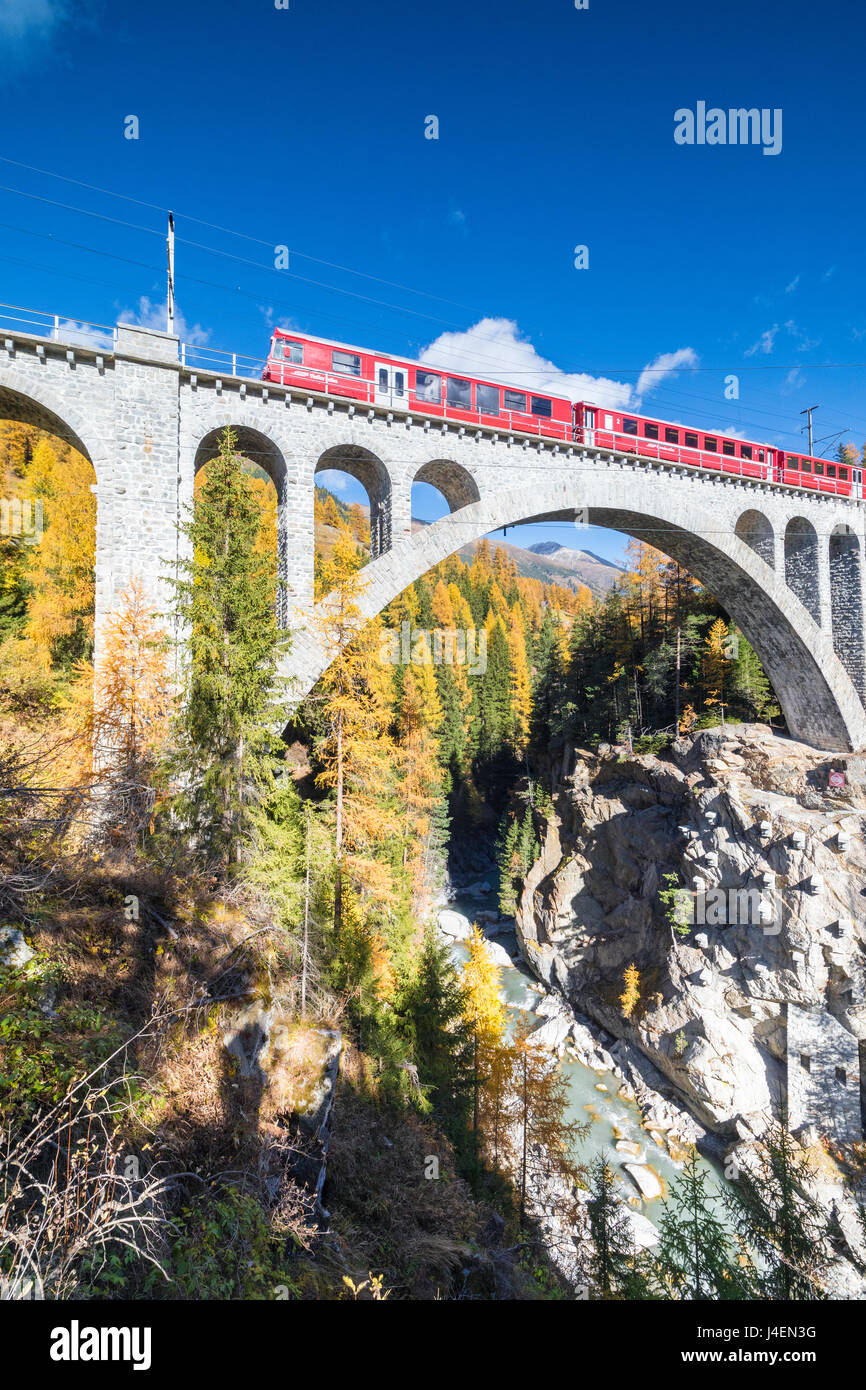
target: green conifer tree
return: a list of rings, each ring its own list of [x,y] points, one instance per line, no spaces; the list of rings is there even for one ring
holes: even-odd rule
[[[788,1130],[784,1109],[780,1120],[773,1120],[759,1141],[755,1167],[741,1167],[727,1197],[729,1209],[742,1240],[756,1253],[759,1270],[759,1297],[776,1300],[821,1300],[827,1297],[824,1280],[829,1258],[826,1248],[827,1224],[821,1209],[810,1193],[814,1177],[805,1154]]]
[[[660,1297],[690,1300],[719,1299],[738,1299],[754,1297],[754,1271],[744,1252],[744,1246],[738,1245],[722,1217],[723,1210],[718,1199],[707,1190],[708,1171],[699,1167],[698,1152],[693,1147],[680,1175],[675,1181],[659,1227],[659,1239],[651,1261],[653,1276]]]
[[[590,1166],[589,1185],[590,1198],[586,1205],[589,1217],[592,1248],[590,1259],[590,1274],[599,1296],[604,1299],[620,1297],[638,1297],[641,1280],[636,1270],[636,1250],[627,1209],[617,1197],[614,1174],[603,1154],[599,1154]]]
[[[205,857],[226,867],[238,861],[250,827],[250,818],[262,790],[270,784],[275,759],[276,667],[288,640],[276,627],[271,566],[255,549],[262,515],[239,456],[235,452],[236,435],[228,428],[221,435],[218,455],[210,464],[191,519],[181,527],[190,547],[190,557],[179,562],[179,576],[174,582],[178,627],[184,641],[181,708],[177,721],[173,767],[181,784],[173,809]]]

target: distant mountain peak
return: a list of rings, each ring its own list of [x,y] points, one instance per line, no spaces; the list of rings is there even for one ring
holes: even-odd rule
[[[566,548],[559,543],[551,540],[547,541],[538,542],[526,548],[532,553],[546,555],[551,555]]]

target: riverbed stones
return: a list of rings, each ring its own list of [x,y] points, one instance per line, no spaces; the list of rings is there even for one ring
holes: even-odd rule
[[[466,940],[471,936],[472,924],[465,915],[452,909],[442,909],[438,914],[437,920],[439,928],[445,935],[457,940]]]
[[[662,1196],[663,1192],[661,1179],[649,1165],[634,1163],[625,1163],[621,1166],[628,1172],[638,1188],[642,1197],[646,1201],[652,1201]]]

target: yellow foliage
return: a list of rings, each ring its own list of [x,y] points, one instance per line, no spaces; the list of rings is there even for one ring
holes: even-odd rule
[[[640,975],[636,966],[633,962],[626,969],[624,973],[624,990],[620,997],[622,1011],[625,1017],[631,1017],[640,999]]]
[[[43,440],[36,447],[26,475],[26,484],[33,495],[42,499],[44,532],[41,542],[32,549],[30,572],[33,594],[29,605],[25,635],[49,652],[57,640],[82,628],[88,641],[92,642],[95,586],[94,579],[96,500],[91,490],[95,476],[90,462],[74,450],[64,449],[62,461],[48,442]]]

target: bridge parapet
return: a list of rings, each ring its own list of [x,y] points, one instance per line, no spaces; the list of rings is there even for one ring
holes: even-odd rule
[[[590,522],[620,527],[679,557],[724,603],[763,658],[794,732],[825,747],[866,742],[864,627],[864,504],[828,494],[812,495],[778,484],[486,428],[476,429],[251,378],[256,360],[185,347],[175,336],[127,323],[112,329],[44,316],[41,324],[17,309],[22,321],[0,338],[0,412],[57,432],[90,458],[97,476],[97,629],[133,573],[142,578],[160,609],[168,610],[167,584],[185,550],[177,526],[192,503],[195,470],[214,453],[219,432],[229,424],[237,431],[241,449],[268,471],[277,489],[279,568],[287,590],[285,611],[301,615],[312,607],[315,474],[325,468],[340,468],[359,478],[370,494],[374,557],[367,576],[379,607],[444,555],[496,528],[534,519],[570,519],[587,507]],[[451,508],[450,516],[412,535],[411,492],[415,480],[439,487]],[[806,695],[780,650],[782,633],[809,668]],[[317,659],[307,637],[298,636],[297,673],[302,682],[315,674]],[[826,678],[815,673],[819,651]],[[814,696],[814,718],[805,711]]]

